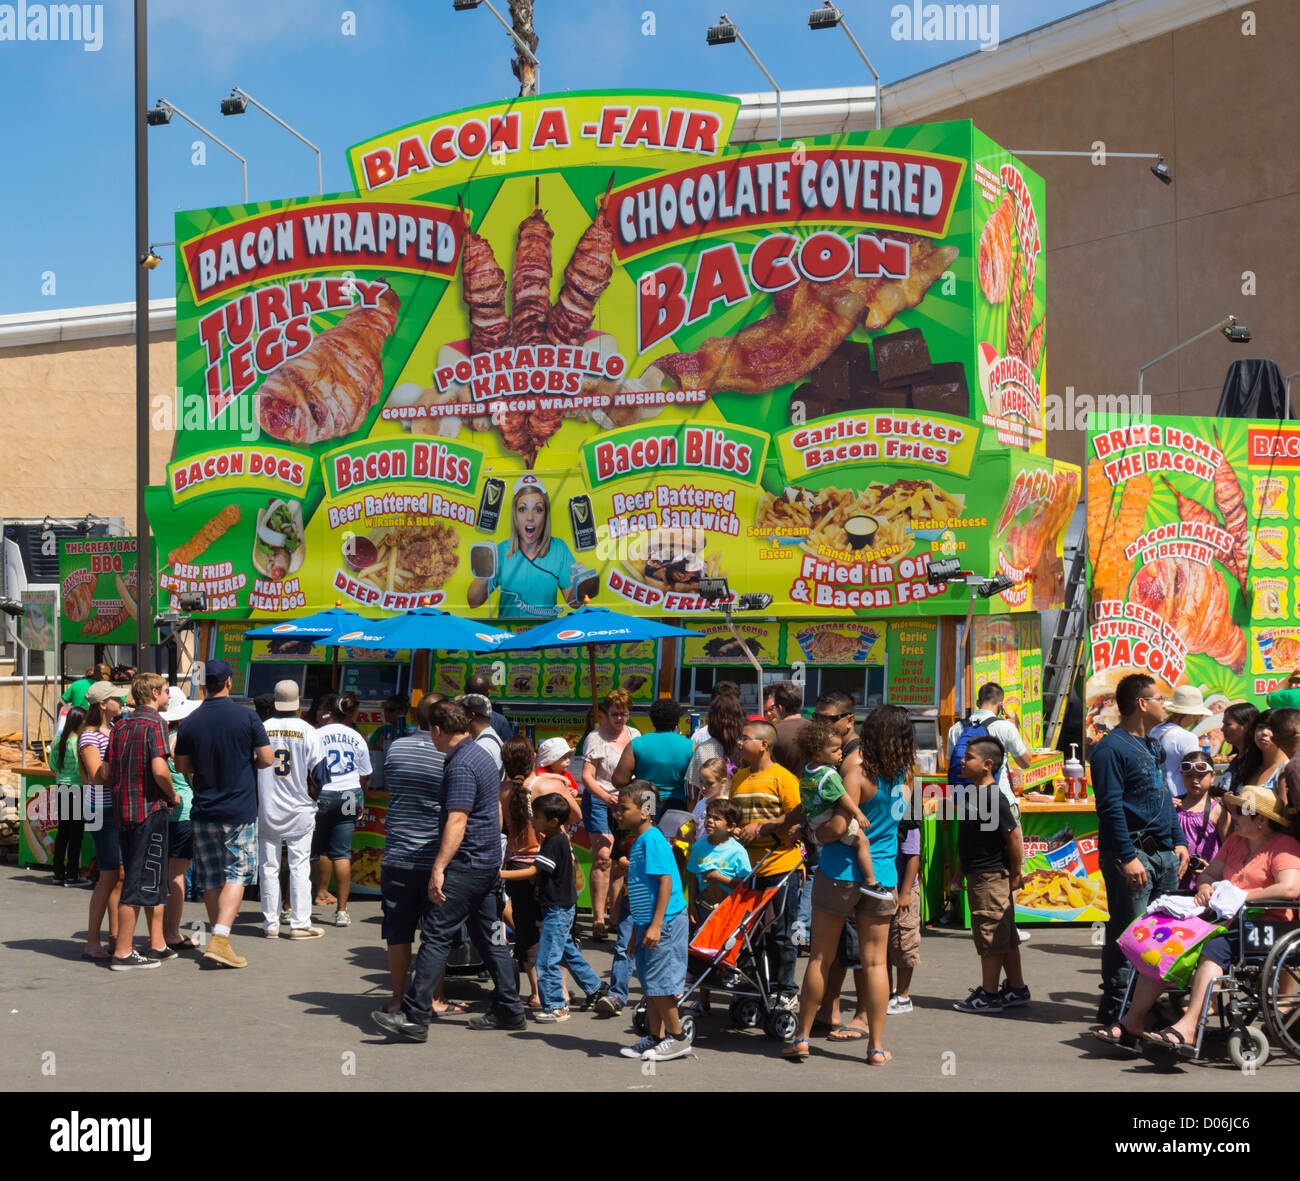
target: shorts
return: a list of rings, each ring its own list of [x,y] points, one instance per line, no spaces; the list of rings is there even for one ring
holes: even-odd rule
[[[382,937],[389,946],[413,944],[416,929],[420,927],[426,910],[431,904],[427,894],[431,870],[396,866],[381,865]]]
[[[194,882],[197,890],[221,889],[225,884],[250,885],[258,880],[258,828],[256,820],[238,824],[192,820]]]
[[[1240,926],[1234,923],[1225,934],[1219,935],[1207,940],[1201,947],[1201,958],[1217,964],[1225,972],[1239,961],[1241,952],[1240,941]],[[1247,922],[1245,926],[1249,931],[1255,924]]]
[[[982,957],[1008,954],[1018,943],[1014,925],[1014,907],[1011,896],[1009,872],[1003,871],[967,874],[967,890],[972,932],[977,952]]]
[[[117,873],[122,864],[122,860],[119,837],[113,807],[105,805],[88,808],[86,819],[86,829],[90,834],[99,872]]]
[[[191,821],[170,821],[169,846],[169,859],[176,859],[191,860],[193,856],[193,831]]]
[[[915,968],[919,962],[919,954],[921,943],[919,891],[913,887],[908,905],[897,910],[892,920],[888,940],[888,962],[891,967]]]
[[[516,962],[522,967],[528,962],[530,952],[539,942],[542,913],[536,897],[535,878],[526,880],[503,882],[505,892],[511,903],[511,912],[514,923],[513,930],[514,938],[513,945]],[[525,863],[512,860],[506,865],[507,869],[526,868]]]
[[[335,861],[351,859],[352,840],[356,825],[364,809],[364,794],[360,788],[339,792],[323,791],[317,803],[317,810],[310,854],[313,860],[323,856]]]
[[[647,928],[634,925],[633,945],[635,949],[635,964],[644,994],[648,997],[670,996],[677,999],[685,990],[689,942],[689,921],[687,912],[684,909],[663,923],[659,944],[652,948],[642,947],[641,940]]]
[[[612,834],[612,829],[608,811],[608,806],[602,801],[596,799],[590,792],[584,791],[581,802],[583,825],[588,835]]]
[[[167,873],[169,826],[166,811],[156,811],[147,815],[140,824],[123,827],[118,831],[124,875],[120,899],[120,905],[136,907],[154,907],[166,902],[170,885]]]
[[[842,917],[892,916],[897,910],[897,890],[892,890],[888,899],[872,899],[861,893],[857,882],[835,880],[819,871],[814,876],[811,899],[813,908]]]
[[[835,814],[836,809],[832,807],[811,818],[808,824],[808,832],[814,843],[818,843],[815,836],[817,829],[831,820]],[[838,839],[840,843],[852,846],[856,845],[858,835],[861,830],[857,820],[854,818],[849,820],[849,825],[844,835]]]

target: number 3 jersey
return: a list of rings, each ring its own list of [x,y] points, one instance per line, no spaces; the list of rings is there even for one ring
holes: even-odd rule
[[[272,751],[272,766],[259,774],[259,826],[264,833],[292,837],[313,829],[317,804],[308,793],[308,776],[318,783],[328,783],[329,775],[325,750],[317,729],[296,716],[283,715],[270,717],[264,724]]]
[[[365,740],[359,732],[350,726],[336,723],[331,723],[318,729],[317,733],[323,745],[331,780],[325,789],[328,792],[343,792],[361,788],[360,776],[373,774],[369,750]]]

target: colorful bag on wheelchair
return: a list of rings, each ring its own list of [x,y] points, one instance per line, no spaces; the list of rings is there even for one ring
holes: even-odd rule
[[[1178,917],[1155,913],[1150,913],[1137,918],[1118,939],[1118,946],[1139,973],[1178,988],[1185,988],[1190,980],[1200,955],[1202,945],[1210,938],[1225,933],[1226,928],[1198,916]]]

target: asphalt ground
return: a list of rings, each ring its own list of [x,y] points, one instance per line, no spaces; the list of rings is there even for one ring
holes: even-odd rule
[[[1221,1041],[1211,1043],[1211,1061],[1200,1063],[1110,1051],[1087,1036],[1096,1006],[1099,952],[1088,929],[1035,929],[1022,957],[1032,1003],[999,1015],[966,1015],[951,1008],[979,979],[969,933],[926,931],[912,991],[914,1013],[888,1018],[885,1042],[894,1060],[883,1069],[865,1066],[865,1043],[837,1043],[814,1037],[812,1057],[796,1064],[780,1058],[780,1045],[760,1031],[731,1029],[724,1001],[700,1019],[694,1055],[658,1065],[622,1059],[617,1050],[635,1039],[628,1007],[619,1019],[577,1014],[567,1023],[512,1033],[471,1031],[462,1016],[436,1021],[425,1045],[390,1041],[369,1019],[389,998],[377,899],[355,899],[350,928],[326,927],[323,939],[297,942],[263,939],[257,903],[246,901],[231,939],[249,967],[225,970],[190,953],[152,970],[121,973],[81,960],[89,890],[55,887],[46,871],[0,867],[0,992],[4,1001],[0,1085],[5,1091],[52,1092],[498,1090],[676,1091],[889,1089],[892,1093],[1006,1090],[1057,1098],[1092,1092],[1262,1094],[1300,1088],[1299,1063],[1277,1052],[1252,1075],[1230,1065]],[[607,975],[612,945],[584,942],[584,951],[597,973]],[[448,997],[476,1001],[487,992],[472,979],[449,981]],[[201,904],[186,903],[185,926],[205,918]]]

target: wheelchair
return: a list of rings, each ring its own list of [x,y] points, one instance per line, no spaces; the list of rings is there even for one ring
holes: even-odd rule
[[[1274,1047],[1300,1060],[1300,922],[1275,920],[1260,917],[1271,909],[1295,909],[1296,899],[1265,899],[1247,903],[1232,921],[1238,937],[1239,953],[1235,962],[1211,983],[1198,1016],[1196,1036],[1191,1045],[1169,1048],[1192,1061],[1203,1060],[1207,1034],[1226,1037],[1226,1053],[1236,1067],[1249,1070],[1264,1065]],[[1127,1011],[1138,972],[1132,971],[1121,1007],[1121,1016]],[[1167,989],[1169,997],[1189,995],[1187,990]],[[1212,1028],[1211,1015],[1218,1018]]]

